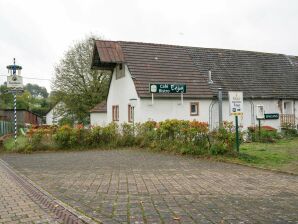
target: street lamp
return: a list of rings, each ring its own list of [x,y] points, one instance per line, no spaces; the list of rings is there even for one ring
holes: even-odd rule
[[[137,103],[137,99],[136,98],[133,98],[129,99],[129,100],[131,108],[131,112],[133,125],[133,133],[135,136],[135,129],[134,131],[135,127],[135,108]]]

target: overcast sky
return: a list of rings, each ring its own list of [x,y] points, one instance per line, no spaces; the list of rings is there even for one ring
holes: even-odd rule
[[[23,66],[22,75],[26,77],[34,77],[44,79],[52,79],[54,75],[53,70],[54,65],[63,57],[64,53],[76,40],[80,40],[90,33],[103,36],[107,39],[161,43],[205,47],[236,49],[280,53],[291,55],[298,55],[298,0],[292,0],[165,0],[0,0],[0,82],[3,83],[7,78],[2,76],[7,74],[6,66],[12,63],[12,58],[15,57],[19,65]],[[50,81],[34,80],[25,79],[25,82],[37,83],[50,89]]]

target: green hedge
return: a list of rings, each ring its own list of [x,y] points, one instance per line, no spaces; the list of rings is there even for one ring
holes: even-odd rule
[[[28,144],[25,149],[33,151],[47,149],[73,149],[78,148],[82,149],[93,148],[106,148],[129,147],[135,147],[148,148],[156,150],[172,151],[176,153],[200,155],[205,154],[225,154],[233,151],[235,140],[235,135],[232,123],[225,123],[223,128],[213,131],[209,131],[208,124],[204,122],[179,120],[173,119],[160,122],[150,121],[143,123],[138,123],[134,125],[127,123],[119,125],[115,123],[111,123],[105,127],[97,126],[86,130],[81,124],[75,127],[64,125],[60,127],[50,126],[43,128],[30,130],[28,136]]]

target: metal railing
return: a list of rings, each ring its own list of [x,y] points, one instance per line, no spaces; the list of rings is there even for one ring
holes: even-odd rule
[[[14,127],[14,126],[13,122],[5,121],[0,121],[0,136],[2,136],[8,134],[13,133]]]
[[[10,134],[14,133],[14,122],[8,121],[6,121],[0,120],[0,137],[6,135],[6,134]],[[24,126],[23,124],[18,124],[17,127],[18,131],[21,128],[25,127]]]
[[[295,115],[293,114],[281,114],[280,117],[281,127],[285,127],[289,125],[291,125],[295,126]]]

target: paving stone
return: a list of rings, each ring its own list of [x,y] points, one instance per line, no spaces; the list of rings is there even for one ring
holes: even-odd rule
[[[30,198],[18,184],[15,180],[10,177],[6,170],[0,165],[0,205],[2,205],[0,211],[0,224],[19,223],[59,223],[54,215],[46,211],[46,209],[41,207]]]
[[[236,165],[178,156],[155,153],[138,150],[103,150],[99,151],[74,152],[38,153],[30,155],[2,155],[2,159],[21,172],[50,193],[88,215],[105,223],[298,223],[298,176],[289,175]],[[26,207],[22,202],[26,203],[26,199],[22,200],[23,195],[11,198],[9,193],[5,191],[2,198],[6,198],[0,206],[0,215],[13,214],[13,201],[21,202],[19,206]],[[6,216],[7,221],[12,221],[12,216]],[[18,210],[14,210],[19,214],[23,214]]]

